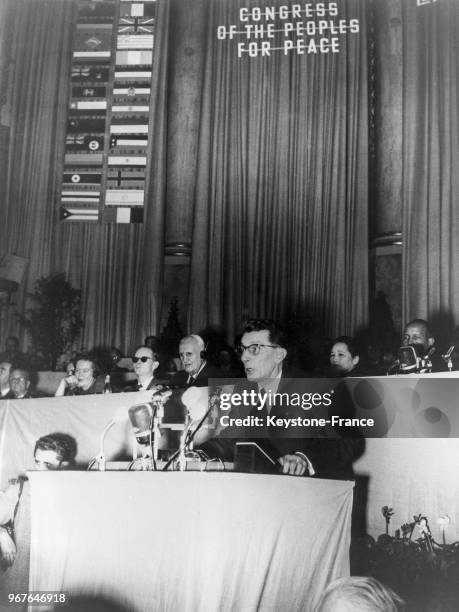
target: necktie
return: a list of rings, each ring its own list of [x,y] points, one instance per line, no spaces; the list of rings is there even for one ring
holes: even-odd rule
[[[188,385],[190,386],[194,384],[195,380],[195,377],[191,376],[190,376],[188,381]]]

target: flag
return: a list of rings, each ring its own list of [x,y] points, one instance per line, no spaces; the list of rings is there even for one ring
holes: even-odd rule
[[[110,134],[148,134],[148,124],[129,124],[113,125],[113,123],[110,127]]]
[[[98,22],[100,23],[113,21],[115,14],[115,3],[108,1],[103,2],[99,1],[95,2],[91,0],[87,2],[79,2],[78,19],[79,22],[84,22],[87,20],[93,22]]]
[[[70,108],[73,110],[77,109],[78,110],[102,110],[107,108],[107,100],[100,101],[90,100],[86,101],[72,101],[70,104]]]
[[[61,203],[66,206],[70,205],[73,206],[81,204],[91,204],[98,205],[100,201],[100,192],[92,191],[88,190],[84,191],[63,190],[61,196]]]
[[[120,5],[120,15],[124,17],[130,16],[135,17],[140,17],[155,16],[156,8],[155,3],[149,3],[145,4],[141,3],[134,3],[130,4],[122,2]]]
[[[106,191],[105,198],[105,206],[139,206],[144,204],[144,190],[140,189],[111,189]]]
[[[145,135],[112,135],[110,138],[110,148],[112,149],[116,147],[132,147],[147,146],[148,140]]]
[[[67,130],[70,132],[105,132],[106,116],[105,118],[105,113],[94,113],[90,115],[82,114],[70,114],[67,123]]]
[[[64,221],[98,221],[99,216],[99,212],[98,208],[80,207],[76,207],[60,206],[60,219]]]
[[[117,39],[117,49],[153,49],[154,38],[153,35],[119,35]],[[143,63],[150,63],[149,61]]]
[[[109,222],[120,223],[143,223],[143,208],[139,207],[126,208],[120,207],[115,207],[104,210],[103,215],[103,221],[109,223]]]
[[[116,51],[116,65],[126,65],[130,66],[135,65],[135,66],[150,65],[152,64],[152,51]]]
[[[84,87],[72,87],[72,98],[106,98],[106,87],[92,87],[86,86]]]
[[[90,153],[86,154],[72,153],[66,153],[64,159],[65,164],[82,165],[101,165],[103,157],[102,153]]]
[[[113,116],[111,121],[112,125],[120,125],[139,124],[143,124],[147,125],[149,119],[147,114],[143,113],[138,115],[133,114],[129,114],[122,116]]]
[[[81,171],[83,172],[75,171],[69,171],[66,169],[64,169],[64,173],[63,180],[64,185],[101,185],[101,171],[95,172]]]
[[[153,34],[154,30],[155,18],[139,18],[137,17],[133,18],[125,17],[127,18],[120,17],[118,25],[118,34]]]
[[[77,83],[88,82],[108,82],[109,76],[109,69],[104,67],[84,65],[77,64],[72,66],[72,81]]]
[[[140,112],[144,113],[149,111],[149,106],[147,105],[132,105],[128,106],[120,105],[115,105],[111,108],[112,112]]]
[[[111,26],[103,24],[96,28],[77,25],[77,29],[75,35],[73,45],[73,58],[78,61],[85,60],[85,59],[90,61],[95,60],[106,61],[110,60],[112,41],[112,35]]]
[[[104,136],[80,135],[76,135],[68,134],[66,137],[66,149],[72,151],[97,151],[104,148]]]
[[[146,156],[126,156],[128,157],[120,156],[108,156],[108,165],[113,166],[146,166],[146,162],[147,160]]]
[[[119,169],[115,168],[108,168],[107,176],[107,180],[116,181],[120,185],[122,181],[126,185],[132,186],[131,183],[141,181],[145,179],[145,169],[141,168],[123,168]]]
[[[136,80],[140,79],[151,80],[152,72],[147,70],[143,67],[138,67],[131,66],[126,69],[118,67],[116,69],[114,75],[115,80]]]
[[[112,90],[115,97],[120,96],[123,98],[122,99],[139,97],[147,99],[150,95],[151,91],[151,87],[147,87],[144,85],[140,85],[134,82],[131,86],[125,87],[116,87]]]

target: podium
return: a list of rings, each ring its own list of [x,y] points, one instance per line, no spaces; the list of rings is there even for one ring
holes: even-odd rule
[[[324,587],[332,580],[349,574],[350,521],[353,483],[286,476],[204,472],[113,472],[30,472],[31,525],[30,590],[66,592],[70,598],[80,596],[98,601],[108,599],[124,609],[140,612],[200,612],[218,612],[267,610],[312,611]]]

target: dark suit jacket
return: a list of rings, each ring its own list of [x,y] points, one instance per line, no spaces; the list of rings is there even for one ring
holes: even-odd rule
[[[214,378],[216,379],[223,378],[221,371],[217,368],[207,362],[203,369],[199,373],[195,380],[192,384],[188,384],[188,378],[189,376],[187,372],[183,370],[176,373],[170,380],[170,385],[182,388],[186,388],[191,386],[202,387],[208,386],[208,380]]]
[[[364,452],[364,438],[356,430],[351,437],[346,433],[334,430],[330,426],[314,428],[308,431],[308,437],[297,437],[294,427],[288,430],[281,427],[264,427],[242,428],[229,427],[221,432],[219,438],[206,442],[204,450],[209,454],[216,454],[226,461],[232,461],[236,442],[242,439],[254,441],[270,455],[277,459],[285,455],[300,452],[305,454],[313,465],[316,478],[352,479],[354,475],[352,465],[354,460]],[[286,418],[307,417],[327,418],[331,414],[341,414],[340,406],[323,407],[307,410],[289,403],[273,406],[269,412],[270,416]],[[282,378],[276,393],[288,394],[291,398],[293,393],[303,395],[309,386],[302,382]],[[233,409],[229,415],[236,417],[253,416],[266,417],[267,413],[266,409],[259,410],[256,405],[249,408]],[[326,380],[316,381],[312,384],[314,392],[319,392],[317,386],[321,385],[321,391],[325,393],[330,386]],[[244,387],[235,387],[234,393],[239,393],[245,389],[258,391],[258,385],[248,382]],[[349,417],[349,405],[345,405],[344,410]],[[342,404],[344,396],[342,389],[339,400]]]

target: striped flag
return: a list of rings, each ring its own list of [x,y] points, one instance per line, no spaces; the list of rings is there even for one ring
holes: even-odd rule
[[[142,135],[121,135],[117,136],[113,134],[110,138],[110,148],[112,149],[116,147],[140,147],[147,146],[148,140],[146,136]]]
[[[61,206],[60,211],[60,219],[64,221],[98,221],[99,216],[99,212],[98,208],[80,207],[75,207]]]
[[[116,87],[112,90],[115,97],[120,96],[123,98],[137,98],[135,97],[148,98],[151,92],[151,87],[135,83],[131,86],[125,87]]]
[[[148,134],[148,123],[144,124],[132,124],[110,125],[110,134]]]
[[[152,51],[116,51],[116,64],[119,65],[135,66],[150,65],[152,64]]]
[[[85,154],[71,153],[66,153],[64,159],[65,164],[80,165],[101,165],[102,163],[103,157],[102,153],[91,153]]]
[[[143,208],[139,207],[126,208],[122,207],[115,207],[104,210],[103,215],[103,220],[108,223],[110,222],[119,223],[143,223]]]
[[[131,4],[125,3],[121,3],[120,8],[120,15],[124,17],[130,16],[135,17],[140,17],[155,16],[156,8],[155,3],[149,3],[145,4],[135,2]]]
[[[143,206],[144,202],[144,190],[134,189],[111,189],[106,191],[105,198],[105,206]]]
[[[63,190],[61,196],[61,203],[66,206],[69,205],[87,204],[91,204],[98,205],[100,201],[100,191],[89,191],[91,190],[81,191]]]
[[[154,38],[153,35],[120,35],[117,39],[117,49],[153,49]]]
[[[147,160],[146,156],[108,156],[108,165],[113,166],[146,166],[146,162]]]
[[[67,171],[67,169],[64,169],[64,175],[63,180],[64,186],[69,185],[101,185],[101,172],[75,171]]]
[[[118,29],[118,34],[153,34],[154,30],[155,18],[137,18],[139,17],[131,18],[127,17],[125,18],[121,17],[119,20]]]
[[[131,105],[127,106],[123,105],[114,105],[111,110],[115,113],[116,112],[120,112],[124,113],[129,112],[137,112],[144,113],[149,111],[149,106],[147,105]]]
[[[152,74],[151,70],[147,70],[143,67],[135,67],[133,66],[128,68],[123,68],[117,67],[115,71],[114,76],[115,80],[137,80],[142,79],[150,81]]]
[[[70,104],[70,108],[73,110],[103,110],[107,108],[107,100],[85,100],[83,101],[72,101]]]
[[[142,182],[145,178],[145,169],[141,168],[123,168],[119,169],[113,168],[108,168],[107,180],[109,181],[116,182],[120,186],[133,186],[133,182]]]

